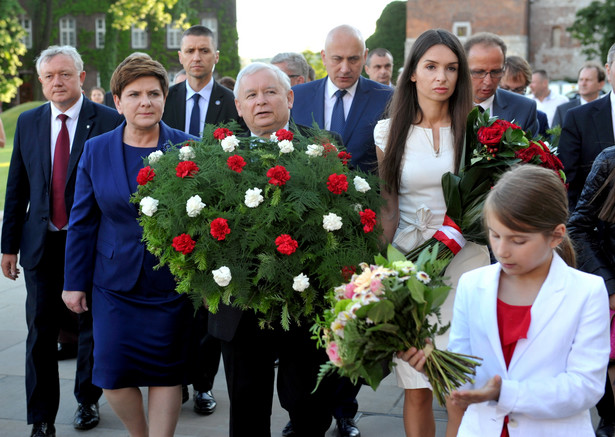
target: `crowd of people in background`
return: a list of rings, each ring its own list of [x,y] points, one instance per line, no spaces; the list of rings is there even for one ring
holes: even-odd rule
[[[277,364],[279,402],[289,415],[283,437],[323,437],[334,419],[339,437],[359,437],[357,395],[361,387],[346,378],[329,378],[313,393],[319,366],[328,360],[323,350],[318,350],[307,326],[261,330],[255,313],[224,304],[215,315],[203,307],[194,313],[187,297],[176,293],[174,280],[168,269],[154,269],[157,260],[146,250],[136,218],[139,211],[129,202],[143,158],[168,143],[200,138],[205,125],[238,122],[246,135],[266,138],[293,123],[301,132],[314,124],[327,131],[352,154],[351,166],[381,176],[386,204],[381,214],[385,240],[407,253],[431,237],[442,224],[446,210],[440,178],[445,172],[458,173],[469,157],[463,155],[467,114],[475,107],[550,141],[550,128],[560,125],[559,156],[566,170],[568,192],[551,175],[524,170],[502,180],[489,196],[487,225],[492,255],[502,266],[499,283],[492,265],[460,278],[465,272],[491,264],[489,248],[469,243],[454,259],[446,274],[462,303],[455,302],[451,348],[474,355],[488,348],[476,337],[464,309],[480,305],[469,284],[484,282],[502,301],[502,311],[510,313],[510,306],[524,307],[520,320],[559,286],[550,275],[569,276],[564,308],[582,307],[579,325],[564,322],[566,312],[555,313],[550,332],[561,349],[550,351],[565,357],[579,343],[587,346],[584,366],[573,360],[528,362],[545,367],[541,376],[554,386],[531,383],[531,373],[509,367],[517,342],[532,336],[533,321],[505,354],[507,362],[492,362],[498,351],[488,351],[484,367],[498,374],[479,374],[482,390],[457,391],[450,402],[447,435],[538,435],[556,425],[563,435],[590,436],[588,409],[596,403],[600,417],[596,437],[615,435],[615,403],[606,368],[607,305],[615,311],[615,137],[615,95],[601,95],[606,80],[615,84],[615,44],[609,51],[605,67],[591,61],[579,67],[578,96],[571,100],[549,89],[549,72],[532,69],[523,57],[507,55],[506,43],[494,33],[476,33],[461,43],[450,31],[426,30],[415,42],[394,84],[394,57],[385,47],[367,50],[361,33],[350,25],[340,25],[327,33],[321,57],[328,76],[318,79],[303,55],[289,52],[276,54],[269,63],[251,63],[235,77],[214,77],[220,56],[212,30],[198,24],[184,31],[178,56],[183,69],[169,82],[167,70],[147,54],[135,52],[116,66],[108,92],[97,86],[84,95],[85,69],[80,54],[71,46],[52,46],[41,53],[35,66],[48,103],[20,115],[17,125],[7,185],[2,236],[2,272],[14,281],[23,271],[27,288],[26,397],[31,436],[53,436],[60,399],[57,358],[77,356],[74,427],[83,431],[96,427],[100,421],[98,402],[102,393],[131,436],[172,436],[192,384],[193,410],[202,416],[214,413],[218,404],[211,390],[222,358],[230,403],[229,436],[270,436],[274,373]],[[409,350],[395,359],[398,385],[404,389],[403,426],[408,437],[435,437],[431,388],[421,373],[425,358],[421,351]],[[539,197],[526,193],[511,213],[497,196],[510,197],[525,182],[529,187],[554,186],[545,224],[528,219],[540,206]],[[576,272],[573,260],[555,253],[567,242],[566,225],[579,251],[578,268],[603,279]],[[62,329],[77,331],[73,354],[62,355]],[[523,385],[528,384],[542,403],[529,399]],[[532,253],[508,248],[509,244],[534,248]],[[140,387],[148,387],[147,411]],[[497,326],[516,327],[501,321],[499,301]],[[6,137],[0,121],[0,148]],[[566,372],[577,375],[579,379],[558,377]]]

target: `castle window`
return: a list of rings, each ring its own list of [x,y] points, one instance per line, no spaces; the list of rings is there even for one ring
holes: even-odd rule
[[[102,18],[97,18],[95,22],[96,36],[96,48],[104,48],[105,44],[105,34],[106,30],[105,23],[105,19],[104,17]]]
[[[60,45],[68,45],[76,47],[76,19],[69,17],[65,17],[60,19],[59,25],[60,27]]]
[[[133,25],[131,28],[131,45],[133,49],[143,49],[147,48],[147,34],[146,30]]]
[[[471,23],[469,22],[454,22],[453,24],[453,28],[452,33],[458,37],[461,38],[466,38],[470,36],[471,36]]]

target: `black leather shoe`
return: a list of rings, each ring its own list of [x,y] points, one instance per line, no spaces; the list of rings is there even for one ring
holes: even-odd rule
[[[341,418],[337,420],[337,426],[338,432],[340,437],[360,437],[361,434],[355,423],[354,419],[350,418]]]
[[[601,418],[597,428],[595,432],[596,437],[613,437],[615,433],[615,423],[611,421],[605,421],[605,420]]]
[[[58,361],[70,359],[73,359],[77,357],[77,344],[62,343],[58,343],[58,350],[57,357]]]
[[[185,404],[189,399],[189,393],[188,386],[186,385],[182,385],[182,404]]]
[[[56,437],[55,429],[54,425],[49,423],[42,422],[40,423],[35,423],[32,428],[31,437]]]
[[[78,430],[88,430],[93,428],[98,425],[100,420],[98,404],[85,404],[79,403],[73,420],[73,427]]]
[[[194,406],[194,410],[197,414],[204,415],[209,415],[213,413],[216,409],[217,403],[211,391],[203,392],[198,391],[194,389],[193,396]]]
[[[295,435],[294,429],[291,421],[289,421],[283,429],[282,432],[282,437],[294,437]]]

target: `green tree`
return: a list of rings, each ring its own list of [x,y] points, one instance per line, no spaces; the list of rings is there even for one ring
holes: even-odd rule
[[[395,1],[388,4],[383,10],[380,17],[376,23],[376,31],[366,41],[366,45],[368,49],[385,48],[392,53],[394,60],[394,65],[393,78],[397,79],[397,72],[398,68],[402,67],[404,62],[404,49],[406,37],[406,13],[407,1]]]
[[[0,73],[0,102],[8,102],[16,95],[18,87],[22,84],[22,80],[18,76],[18,69],[22,64],[19,58],[26,53],[26,48],[22,41],[26,33],[19,23],[18,16],[24,12],[17,0],[4,0],[0,2]]]
[[[594,58],[598,56],[605,62],[609,47],[615,42],[615,27],[613,23],[615,19],[615,0],[603,0],[601,1],[594,1],[584,8],[577,11],[575,21],[572,26],[568,28],[574,38],[578,39],[583,46],[582,52],[590,58]]]
[[[321,54],[318,52],[313,52],[307,49],[302,52],[308,63],[315,71],[315,78],[318,79],[324,78],[327,75],[326,70],[322,61]]]

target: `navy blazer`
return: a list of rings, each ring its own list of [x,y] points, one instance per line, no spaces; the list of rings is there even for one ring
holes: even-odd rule
[[[564,166],[564,171],[567,177],[569,206],[572,212],[583,189],[587,176],[595,159],[602,150],[615,144],[614,137],[610,94],[588,103],[569,110],[564,119],[558,150],[560,159]]]
[[[50,138],[51,134],[51,103],[47,103],[25,112],[18,117],[8,178],[2,232],[2,254],[20,254],[20,264],[27,269],[35,269],[41,260],[50,218],[51,164]],[[111,130],[120,124],[123,118],[118,112],[84,98],[72,144],[67,173],[65,192],[65,202],[68,214],[73,204],[74,189],[78,163],[86,140]]]
[[[492,107],[492,115],[511,122],[513,121],[525,131],[530,131],[535,136],[539,131],[539,127],[537,119],[537,109],[536,102],[526,97],[498,88],[496,91]]]
[[[580,98],[576,97],[568,102],[560,105],[556,108],[556,110],[553,121],[553,127],[560,125],[562,125],[563,121],[568,110],[576,107],[581,105]]]
[[[376,152],[373,134],[376,123],[380,120],[393,93],[392,88],[360,76],[352,105],[348,114],[344,132],[339,132],[348,151],[352,156],[351,164],[366,172],[372,172],[376,170],[377,164]],[[325,129],[324,110],[324,105],[327,77],[316,81],[298,85],[292,88],[294,92],[294,103],[291,112],[291,116],[297,124],[313,126],[314,121],[321,129]]]
[[[205,124],[217,124],[226,123],[234,120],[239,121],[240,119],[237,112],[232,91],[214,81],[205,120]],[[170,87],[166,101],[162,121],[171,127],[179,130],[184,131],[186,119],[186,83],[185,81]]]
[[[93,283],[102,288],[117,291],[128,291],[134,288],[145,262],[144,272],[162,289],[175,289],[175,282],[167,267],[154,271],[147,265],[145,256],[146,246],[142,239],[142,229],[137,220],[139,213],[138,205],[129,202],[132,192],[126,174],[123,147],[123,136],[125,122],[116,129],[86,142],[82,158],[79,163],[75,191],[75,201],[71,212],[67,238],[64,289],[74,291],[88,291]],[[161,122],[158,149],[169,143],[177,144],[195,138],[179,130],[173,129]]]

